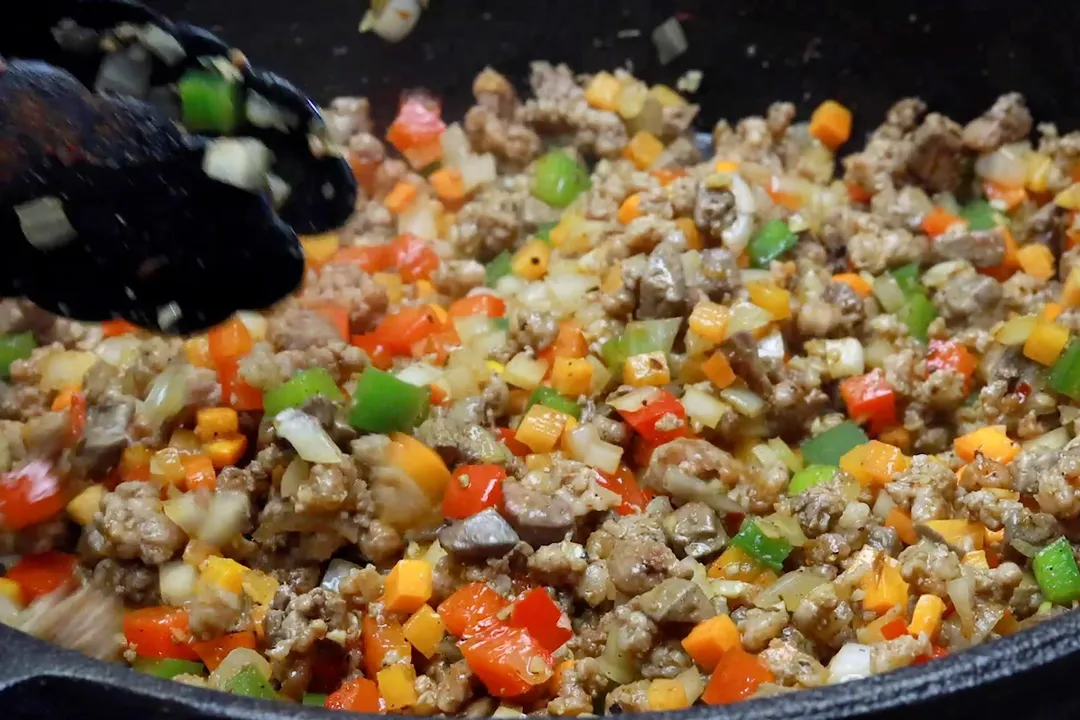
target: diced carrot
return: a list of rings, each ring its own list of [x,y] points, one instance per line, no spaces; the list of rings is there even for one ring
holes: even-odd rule
[[[586,340],[580,323],[573,321],[568,321],[561,324],[552,347],[554,356],[565,358],[584,358],[588,353],[588,344]]]
[[[364,665],[366,674],[370,677],[374,677],[387,665],[402,661],[407,661],[411,656],[411,647],[400,624],[396,621],[385,617],[377,618],[369,614],[364,616],[361,626],[361,635],[364,651]]]
[[[984,427],[960,437],[954,439],[954,450],[965,462],[971,462],[975,460],[977,454],[981,454],[991,459],[1004,464],[1011,462],[1019,452],[1020,446],[1006,435],[1004,426],[997,425]]]
[[[832,281],[845,284],[852,288],[860,297],[867,297],[872,293],[872,288],[869,282],[856,273],[840,273],[832,276]]]
[[[195,436],[202,442],[209,442],[218,437],[236,434],[239,430],[239,419],[237,411],[228,407],[214,407],[210,408],[200,408],[196,414]]]
[[[906,630],[912,635],[917,637],[921,634],[926,634],[932,641],[939,630],[945,609],[945,603],[941,598],[930,594],[923,594],[918,599],[915,606],[911,622]]]
[[[965,223],[964,219],[952,213],[940,206],[935,206],[924,218],[921,224],[923,231],[931,237],[936,237],[944,233],[953,225]]]
[[[463,178],[459,169],[451,167],[445,167],[431,174],[428,179],[439,198],[445,203],[453,205],[461,202],[466,194]]]
[[[1027,190],[1022,186],[1007,186],[988,181],[984,185],[984,191],[987,198],[995,208],[1008,212],[1014,209],[1027,200],[1028,196]]]
[[[405,181],[398,181],[388,194],[384,200],[384,205],[391,213],[400,214],[404,212],[416,199],[418,195],[418,190],[415,184]]]
[[[369,274],[386,270],[393,266],[394,262],[389,245],[377,244],[379,245],[360,245],[344,248],[338,251],[328,260],[328,264],[354,264]]]
[[[892,481],[895,477],[909,468],[912,461],[897,448],[877,440],[871,440],[870,442],[857,446],[840,458],[840,468],[850,474],[864,486],[876,485],[882,486]]]
[[[432,568],[429,562],[419,559],[401,559],[386,577],[384,603],[387,611],[410,613],[414,612],[427,603],[433,592]]]
[[[229,633],[207,641],[192,641],[191,647],[210,671],[215,670],[230,652],[239,648],[256,649],[256,643],[255,633],[251,630],[242,631]]]
[[[810,134],[832,150],[836,149],[850,138],[852,125],[852,112],[847,108],[834,100],[827,100],[817,107],[812,114],[809,129]]]
[[[135,653],[141,657],[165,659],[199,660],[199,656],[189,643],[190,639],[188,612],[180,608],[168,607],[148,607],[126,612],[123,621],[123,632],[128,643],[134,646]]]
[[[725,652],[741,647],[741,639],[737,628],[729,615],[722,614],[700,623],[681,641],[682,646],[696,663],[708,671],[713,670]]]
[[[641,198],[640,193],[634,193],[626,198],[620,207],[617,216],[619,221],[625,225],[631,222],[642,214],[639,208]]]
[[[219,367],[236,361],[249,353],[253,347],[254,343],[249,331],[242,321],[234,316],[208,331],[209,353],[215,364]]]

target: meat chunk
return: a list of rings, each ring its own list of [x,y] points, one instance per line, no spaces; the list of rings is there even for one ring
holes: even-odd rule
[[[294,672],[297,665],[304,662],[304,656],[313,651],[316,642],[325,638],[343,646],[359,639],[359,618],[347,609],[345,601],[339,594],[318,587],[309,592],[297,595],[286,589],[279,590],[264,621],[265,634],[268,647],[265,655],[271,660],[273,676],[278,679],[284,679]],[[388,658],[393,662],[400,658]]]
[[[364,97],[338,97],[333,100],[329,108],[323,109],[323,114],[330,137],[336,144],[343,145],[347,144],[352,137],[360,133],[370,133],[373,128],[370,116],[370,102]]]
[[[1074,441],[1057,453],[1056,461],[1049,471],[1039,477],[1035,498],[1042,510],[1060,519],[1072,519],[1080,515],[1080,494],[1074,484],[1080,475],[1080,445]]]
[[[670,243],[665,241],[659,244],[650,255],[639,285],[638,317],[650,319],[680,317],[685,313],[687,302],[687,291],[684,273],[679,250]]]
[[[828,682],[828,671],[815,657],[790,638],[782,637],[771,642],[758,656],[763,665],[773,673],[776,683],[785,687],[801,687],[806,688],[822,686]]]
[[[723,232],[735,222],[737,217],[734,196],[728,189],[709,189],[703,182],[699,187],[693,213],[695,224],[715,240],[720,240]]]
[[[655,587],[672,574],[678,562],[678,558],[665,544],[652,540],[641,540],[631,537],[617,542],[608,560],[608,567],[611,579],[620,592],[631,597],[639,595]]]
[[[567,541],[543,546],[528,558],[527,565],[529,576],[542,585],[554,587],[572,587],[580,583],[586,572],[588,565],[588,556],[584,548],[579,544]]]
[[[701,265],[697,272],[687,276],[686,281],[689,293],[689,301],[692,306],[704,298],[717,302],[730,302],[734,294],[742,285],[742,279],[735,255],[724,247],[706,248],[701,254]]]
[[[986,230],[972,231],[961,225],[956,225],[933,239],[930,248],[932,258],[937,261],[952,260],[967,260],[977,268],[993,267],[1000,264],[1004,258],[1006,249],[1005,230],[1001,228]]]
[[[1023,97],[1017,93],[1010,93],[1000,96],[987,112],[967,124],[962,133],[963,144],[969,149],[980,152],[990,152],[1005,144],[1022,141],[1027,138],[1031,131],[1033,120]]]
[[[469,561],[484,560],[503,556],[512,550],[519,541],[518,535],[504,518],[492,507],[481,512],[461,520],[441,529],[438,534],[439,542],[448,553],[457,559]]]
[[[766,610],[755,608],[751,608],[745,611],[737,622],[737,626],[741,640],[744,649],[750,652],[759,652],[767,647],[770,642],[779,637],[789,620],[787,610]]]
[[[913,590],[945,597],[947,592],[946,588],[947,582],[961,576],[959,559],[953,551],[943,544],[924,539],[902,551],[899,556],[901,574],[907,582],[911,583]]]
[[[571,504],[561,497],[549,497],[528,488],[513,479],[503,483],[504,510],[511,524],[517,532],[520,538],[534,547],[561,542],[575,527],[575,518]]]
[[[164,514],[159,490],[156,485],[144,482],[126,482],[119,485],[102,499],[101,508],[86,531],[86,539],[90,548],[100,556],[128,560],[138,559],[149,565],[161,565],[174,557],[183,547],[187,539],[185,533]]]
[[[130,397],[110,396],[103,401],[89,408],[83,434],[75,453],[75,463],[86,475],[97,476],[106,474],[117,464],[124,449],[129,441],[128,428],[134,416],[134,402]]]
[[[838,649],[855,636],[852,625],[855,615],[850,603],[838,596],[836,586],[830,582],[820,585],[799,602],[792,619],[796,628],[806,637],[824,646]]]
[[[484,105],[478,105],[469,109],[465,116],[463,125],[473,147],[477,151],[483,153],[491,153],[515,167],[523,168],[538,155],[542,147],[540,139],[536,132],[523,123],[502,117],[495,111]]]
[[[706,478],[716,478],[723,489],[733,487],[738,481],[746,476],[746,468],[729,454],[704,440],[683,438],[662,445],[654,451],[650,465],[642,480],[643,484],[670,496],[676,501],[686,502],[697,500],[709,504],[710,500],[715,500],[715,486],[711,486]]]
[[[927,241],[925,237],[902,229],[892,229],[875,232],[859,232],[850,239],[847,249],[848,258],[856,269],[868,271],[878,275],[888,269],[916,261],[921,260],[927,251]]]
[[[809,538],[815,538],[833,529],[847,506],[847,501],[841,491],[841,484],[835,480],[813,486],[787,499],[784,506],[796,517],[803,532]]]
[[[295,306],[284,309],[270,318],[267,337],[276,350],[301,350],[314,346],[325,345],[341,341],[340,334],[331,321],[321,314],[314,311]]]
[[[951,321],[962,321],[972,317],[982,316],[994,320],[999,314],[998,308],[1003,296],[1002,288],[999,282],[993,278],[983,274],[965,274],[952,279],[940,290],[935,295],[935,303],[944,318]]]
[[[963,145],[960,126],[953,121],[937,113],[930,113],[912,136],[912,147],[908,160],[908,172],[929,191],[934,192],[953,191],[959,186],[964,168]]]
[[[137,607],[161,605],[158,570],[156,567],[144,565],[140,562],[126,562],[105,558],[94,566],[91,581],[93,585],[112,595],[122,598],[126,605]]]
[[[659,624],[670,623],[688,623],[697,624],[714,616],[716,611],[700,586],[688,580],[679,578],[670,578],[630,602],[631,606],[641,611],[654,622]]]
[[[358,334],[372,330],[389,305],[385,289],[375,281],[357,265],[341,263],[324,266],[314,280],[306,284],[302,292],[301,300],[304,304],[313,305],[328,301],[343,305],[348,309],[350,318],[350,332]],[[308,349],[302,345],[300,349]]]
[[[727,541],[727,536],[714,511],[702,502],[688,502],[664,518],[663,525],[668,541],[675,550],[685,556],[701,560],[719,552]]]

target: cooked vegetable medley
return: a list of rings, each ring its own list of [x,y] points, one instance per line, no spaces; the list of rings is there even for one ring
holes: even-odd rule
[[[330,137],[347,155],[363,191],[352,222],[338,233],[303,239],[309,267],[302,290],[266,314],[242,313],[205,335],[178,340],[149,336],[119,321],[92,326],[46,316],[19,300],[0,303],[0,621],[42,638],[164,678],[241,695],[355,711],[482,716],[559,715],[677,709],[847,681],[935,659],[1058,616],[1080,600],[1080,569],[1064,528],[1080,516],[1080,339],[1080,182],[1080,137],[1043,125],[1031,141],[1032,119],[1020,95],[1006,95],[965,126],[905,98],[861,150],[835,162],[851,131],[851,112],[829,100],[802,122],[789,102],[695,139],[696,107],[675,92],[620,72],[583,76],[541,62],[532,66],[532,99],[522,100],[499,73],[486,69],[473,84],[477,103],[460,123],[447,124],[434,97],[408,94],[383,140],[375,136],[364,99],[340,98],[327,111]],[[183,117],[200,128],[229,131],[240,110],[222,79],[203,73],[182,82]]]

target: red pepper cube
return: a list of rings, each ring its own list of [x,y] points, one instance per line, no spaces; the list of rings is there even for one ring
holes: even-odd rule
[[[641,488],[633,472],[625,465],[620,465],[616,472],[612,474],[599,472],[598,485],[619,494],[623,501],[615,509],[619,515],[628,515],[641,513],[652,498],[652,493]]]
[[[554,664],[552,657],[525,629],[496,624],[460,643],[459,647],[469,667],[486,686],[491,695],[498,697],[514,697],[519,696],[544,683],[552,676]]]
[[[403,281],[407,283],[412,283],[420,279],[428,279],[439,266],[440,262],[439,256],[429,245],[419,238],[410,234],[403,234],[394,239],[389,246],[394,262]]]
[[[648,442],[657,445],[666,443],[689,434],[684,406],[669,392],[658,388],[639,409],[632,411],[619,411],[625,421]],[[665,426],[669,420],[673,420],[672,427]]]
[[[437,610],[449,632],[459,637],[467,637],[482,630],[491,618],[508,606],[509,602],[486,584],[481,582],[475,582],[461,588],[441,603]]]
[[[860,423],[870,421],[871,433],[877,433],[897,423],[897,412],[895,392],[880,369],[876,369],[870,373],[844,379],[839,386],[840,393],[847,406],[849,417]]]
[[[66,504],[66,496],[62,489],[60,479],[56,474],[51,463],[43,460],[36,460],[19,469],[0,474],[0,528],[17,531],[49,519],[63,511]]]
[[[408,307],[385,317],[374,333],[376,339],[373,343],[384,347],[394,356],[410,356],[415,346],[443,328],[443,323],[433,309],[427,305],[420,306]]]
[[[143,657],[165,659],[176,659],[196,661],[201,660],[189,643],[189,619],[186,611],[179,608],[161,606],[144,608],[130,611],[123,618],[123,629],[126,641],[135,646],[136,654]]]
[[[5,577],[19,585],[25,602],[29,602],[74,582],[75,578],[76,556],[57,551],[48,551],[43,553],[26,555],[8,570]]]
[[[446,127],[441,118],[441,107],[435,99],[425,94],[415,93],[406,98],[401,104],[398,115],[392,123],[387,132],[387,140],[399,151],[428,145],[438,140]]]
[[[977,367],[977,360],[965,346],[954,341],[931,340],[929,344],[929,350],[927,358],[927,370],[929,374],[939,370],[951,370],[959,373],[965,377],[965,393],[970,387],[971,380]]]
[[[451,519],[464,519],[491,507],[498,507],[502,500],[502,483],[508,476],[503,466],[492,465],[467,465],[458,467],[454,472],[451,481],[447,486],[443,501],[443,515]]]
[[[509,623],[511,626],[525,629],[546,650],[553,653],[565,644],[573,635],[570,620],[555,603],[544,588],[533,588],[514,603]]]
[[[750,654],[740,648],[726,651],[719,660],[702,696],[705,703],[712,705],[729,704],[743,700],[753,695],[761,684],[775,680],[771,671],[764,667],[756,656]]]

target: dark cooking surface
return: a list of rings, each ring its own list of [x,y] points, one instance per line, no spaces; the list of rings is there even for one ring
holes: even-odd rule
[[[1033,9],[1000,2],[953,2],[933,13],[912,7],[931,3],[856,4],[840,0],[818,3],[733,2],[720,0],[681,3],[691,51],[667,68],[659,68],[647,33],[670,14],[675,4],[637,0],[549,0],[537,3],[436,0],[413,37],[400,46],[386,46],[374,36],[356,34],[364,0],[157,0],[153,7],[220,32],[259,62],[284,74],[320,100],[342,93],[367,94],[377,109],[391,107],[400,88],[425,85],[448,96],[448,115],[462,112],[474,73],[488,63],[520,81],[531,58],[567,61],[582,71],[615,66],[630,58],[638,76],[669,82],[690,67],[706,71],[699,100],[705,118],[736,117],[759,112],[773,99],[794,99],[804,111],[826,97],[836,97],[854,108],[860,131],[876,124],[889,103],[904,94],[919,93],[934,107],[960,118],[970,117],[1007,89],[1025,92],[1035,115],[1071,128],[1080,125],[1080,103],[1068,76],[1077,69],[1075,44],[1054,11]],[[700,708],[682,713],[683,718],[825,718],[838,717],[915,718],[1080,717],[1080,694],[1068,690],[1080,667],[1080,615],[1074,614],[1011,639],[986,645],[924,668],[913,668],[844,686],[806,692],[774,701],[755,701],[730,708]],[[31,718],[76,716],[210,718],[333,717],[296,706],[271,706],[193,690],[94,662],[0,630],[0,717]],[[642,30],[637,38],[617,38],[618,30]]]

